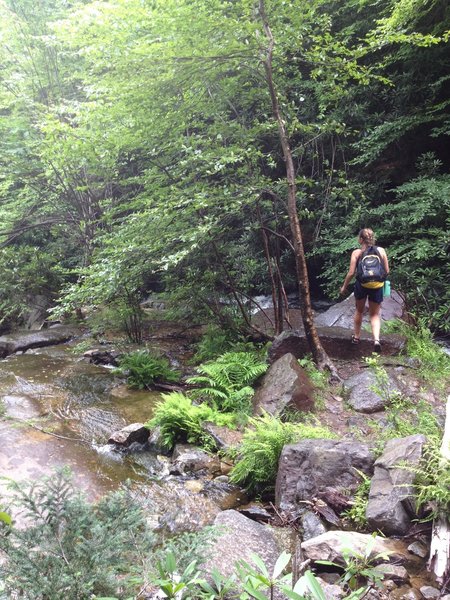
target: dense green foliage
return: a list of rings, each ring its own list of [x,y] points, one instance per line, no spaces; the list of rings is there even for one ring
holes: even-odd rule
[[[163,356],[144,350],[138,350],[123,356],[119,362],[119,367],[116,372],[127,377],[127,381],[130,387],[141,389],[151,388],[157,382],[175,382],[179,380],[180,373],[171,368],[169,359]]]
[[[96,504],[91,504],[76,491],[69,478],[62,472],[53,478],[35,483],[28,488],[15,485],[15,503],[25,520],[26,527],[2,524],[0,530],[0,547],[8,560],[2,561],[0,569],[5,592],[8,598],[19,596],[31,600],[57,600],[65,596],[79,600],[88,600],[95,594],[99,596],[116,595],[125,599],[135,589],[136,581],[132,577],[141,576],[146,555],[154,545],[141,510],[127,492],[118,492],[105,497]]]
[[[149,293],[163,292],[177,312],[192,320],[213,322],[231,331],[248,332],[252,314],[251,295],[273,292],[279,298],[296,287],[286,208],[285,168],[261,59],[268,49],[254,0],[225,1],[179,0],[88,2],[5,0],[0,6],[0,213],[2,224],[0,235],[0,326],[4,329],[22,321],[35,295],[43,295],[58,305],[57,316],[87,305],[111,306],[120,313],[129,338],[141,341],[139,301]],[[408,309],[426,317],[433,330],[448,331],[449,163],[445,152],[448,133],[448,50],[449,8],[445,1],[386,0],[380,3],[314,0],[302,6],[280,0],[266,0],[266,12],[275,40],[274,65],[275,83],[297,170],[298,203],[314,291],[336,297],[358,228],[372,225],[392,259],[392,283],[405,294]]]
[[[279,459],[283,448],[286,444],[294,443],[306,438],[330,438],[334,437],[331,431],[324,427],[295,423],[283,422],[270,415],[266,414],[261,417],[251,419],[250,425],[246,430],[239,451],[239,458],[231,473],[232,482],[245,486],[252,493],[266,491],[274,486],[277,472]]]
[[[267,362],[262,360],[256,353],[246,352],[228,352],[218,357],[215,361],[200,365],[196,370],[201,374],[189,378],[187,382],[200,387],[189,394],[194,398],[203,398],[216,409],[220,411],[249,414],[251,410],[251,400],[254,394],[252,386],[259,377],[265,373],[268,367]]]
[[[176,441],[186,441],[200,446],[209,450],[215,449],[215,443],[213,439],[202,427],[204,422],[211,422],[218,425],[232,427],[235,421],[235,416],[231,414],[221,414],[206,404],[194,405],[190,399],[178,392],[162,395],[163,400],[156,407],[153,418],[147,423],[148,428],[160,427],[163,442],[167,447],[172,448]]]

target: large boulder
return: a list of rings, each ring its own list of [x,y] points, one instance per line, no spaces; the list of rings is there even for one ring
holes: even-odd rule
[[[349,405],[356,411],[368,414],[384,410],[389,403],[393,394],[402,392],[398,382],[392,375],[389,375],[387,381],[381,385],[377,380],[376,375],[370,369],[363,369],[344,382],[344,386],[350,393],[348,400]]]
[[[373,340],[371,335],[365,332],[361,332],[360,343],[356,345],[351,343],[351,331],[343,327],[316,327],[321,342],[329,357],[349,360],[371,355],[373,351]],[[269,361],[273,363],[285,354],[290,353],[297,358],[302,358],[311,351],[305,334],[303,330],[293,330],[284,332],[275,338],[269,351]],[[397,334],[389,334],[382,337],[382,355],[398,355],[405,348],[406,338]]]
[[[326,495],[327,491],[356,489],[360,480],[356,470],[362,471],[370,476],[373,472],[374,458],[367,445],[358,442],[342,441],[326,439],[308,439],[295,444],[285,446],[280,457],[278,473],[276,483],[276,505],[284,510],[289,510],[298,506],[303,501],[309,501],[317,495]]]
[[[353,326],[355,309],[355,300],[352,293],[348,298],[341,302],[333,305],[326,311],[315,316],[315,322],[317,326],[330,327],[341,327],[352,330]],[[403,299],[398,292],[392,290],[391,296],[383,300],[381,315],[382,320],[387,321],[396,319],[400,319],[404,316],[405,307]]]
[[[74,328],[63,326],[57,326],[53,328],[38,331],[18,332],[2,336],[0,336],[0,359],[17,352],[24,352],[29,349],[54,345],[66,342],[76,336],[80,332]]]
[[[293,354],[287,353],[272,364],[264,377],[260,386],[257,390],[253,400],[254,414],[261,414],[267,412],[273,415],[279,415],[288,405],[301,411],[305,411],[312,408],[314,404],[314,389],[304,369],[299,365],[298,361]]]
[[[371,484],[366,515],[370,527],[375,530],[379,530],[388,535],[405,535],[411,526],[411,518],[415,516],[415,512],[413,500],[414,494],[414,484],[415,474],[414,469],[418,464],[422,456],[424,446],[427,437],[417,434],[404,438],[392,439],[387,442],[383,454],[375,461],[375,469]]]
[[[260,524],[246,517],[234,510],[227,510],[220,513],[215,519],[214,525],[221,534],[213,546],[208,549],[208,559],[203,568],[205,574],[209,574],[215,568],[225,577],[230,577],[235,571],[236,562],[245,561],[252,564],[252,554],[258,555],[264,562],[271,573],[276,561],[282,550],[270,526]]]
[[[348,531],[333,530],[301,543],[301,549],[304,559],[308,559],[313,562],[325,560],[344,566],[346,565],[345,556],[349,551],[356,556],[365,556],[367,549],[372,548],[369,556],[373,561],[377,555],[388,554],[390,562],[408,567],[416,567],[422,563],[421,559],[409,552],[405,543],[399,540],[387,539],[379,536],[374,539],[371,535]],[[387,562],[380,555],[377,562]]]

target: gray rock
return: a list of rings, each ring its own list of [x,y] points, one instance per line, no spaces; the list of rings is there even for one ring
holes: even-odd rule
[[[200,471],[206,471],[212,474],[220,474],[220,462],[218,458],[197,447],[187,444],[177,444],[175,447],[172,458],[172,465],[170,469],[171,474],[181,475],[187,473],[194,473]]]
[[[411,522],[411,517],[415,515],[413,502],[415,473],[404,465],[417,466],[422,455],[423,446],[426,442],[425,436],[417,434],[406,438],[391,439],[387,442],[384,452],[375,463],[375,470],[370,489],[366,517],[371,528],[382,531],[388,535],[404,535],[409,529]]]
[[[392,564],[388,563],[384,563],[374,567],[374,570],[383,576],[387,580],[393,581],[394,583],[402,585],[409,582],[409,575],[406,569],[402,566]]]
[[[344,387],[350,391],[348,402],[356,411],[364,413],[374,413],[383,410],[390,403],[391,394],[402,392],[396,380],[390,375],[384,390],[381,390],[381,394],[373,389],[379,387],[374,373],[368,369],[364,369],[344,382]]]
[[[408,546],[408,550],[412,553],[422,558],[426,558],[428,555],[428,549],[425,545],[420,542],[416,541],[417,542],[414,542]]]
[[[372,336],[364,332],[361,333],[360,343],[357,345],[351,344],[351,331],[340,327],[317,327],[317,331],[321,342],[325,350],[330,357],[349,360],[371,355],[373,351],[373,343]],[[293,330],[284,332],[275,338],[269,351],[269,361],[273,363],[285,354],[291,353],[297,358],[302,358],[311,351],[305,334],[303,330]],[[398,355],[404,348],[407,340],[402,336],[395,334],[390,334],[382,337],[382,352],[383,356],[390,355]]]
[[[252,564],[251,554],[256,554],[264,561],[270,573],[282,549],[278,545],[276,538],[270,526],[261,524],[251,520],[233,510],[227,510],[220,513],[215,519],[214,524],[222,534],[208,551],[208,560],[202,569],[207,576],[215,568],[225,577],[231,576],[235,571],[235,564],[243,560]]]
[[[403,565],[407,568],[417,567],[421,562],[418,558],[408,552],[405,542],[398,540],[376,537],[374,543],[371,535],[348,531],[343,531],[333,530],[312,539],[302,542],[301,547],[305,559],[309,559],[314,562],[322,560],[331,561],[344,566],[346,565],[344,555],[349,548],[356,554],[364,555],[368,546],[373,544],[370,556],[373,559],[377,554],[384,553],[388,555],[390,561],[398,565]]]
[[[171,447],[167,444],[164,441],[161,429],[159,426],[150,430],[149,436],[147,441],[149,450],[158,454],[167,455],[171,452]]]
[[[327,532],[326,528],[319,517],[314,513],[310,511],[306,511],[301,517],[301,521],[303,532],[303,540],[311,539],[320,535]]]
[[[80,333],[76,328],[63,326],[58,326],[51,329],[47,329],[39,331],[23,332],[18,332],[2,336],[0,336],[0,359],[20,351],[24,352],[29,349],[50,346],[66,342]]]
[[[353,294],[343,301],[334,305],[324,312],[319,314],[315,317],[315,322],[317,326],[332,327],[341,327],[352,330],[353,326],[353,322],[355,307],[354,295]],[[392,290],[390,297],[384,299],[382,306],[381,317],[383,321],[387,321],[402,318],[405,309],[403,299],[396,291]]]
[[[367,445],[356,442],[321,439],[308,439],[292,445],[285,446],[280,457],[276,486],[276,505],[285,511],[296,507],[297,503],[304,501],[310,501],[314,496],[326,493],[328,489],[339,490],[357,489],[359,478],[355,469],[372,476],[374,458]]]
[[[279,415],[287,406],[291,406],[301,411],[305,411],[311,409],[314,404],[314,389],[305,371],[299,364],[294,355],[287,353],[273,363],[265,375],[260,386],[255,393],[253,405],[255,414],[261,414],[264,412],[274,415]]]
[[[420,587],[420,592],[425,599],[427,600],[431,600],[442,597],[441,596],[441,594],[439,590],[431,586],[426,585],[428,586],[424,586]]]
[[[147,442],[149,435],[149,429],[141,423],[133,423],[113,433],[108,440],[108,444],[113,444],[120,447],[125,448],[136,442],[140,444],[144,444]]]
[[[339,600],[345,597],[345,593],[343,589],[338,585],[328,583],[320,577],[316,577],[319,583],[325,596],[325,600]]]
[[[241,432],[217,425],[211,422],[204,422],[202,425],[202,429],[211,436],[219,449],[227,450],[238,446],[241,442],[243,434]]]

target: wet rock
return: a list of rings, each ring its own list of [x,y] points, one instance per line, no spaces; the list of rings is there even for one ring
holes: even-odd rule
[[[132,444],[136,442],[140,444],[144,444],[147,442],[149,435],[149,430],[141,423],[133,423],[113,433],[108,440],[108,444],[113,444],[122,448],[128,448]]]
[[[422,595],[418,590],[411,588],[407,586],[403,586],[391,593],[392,600],[422,600]]]
[[[373,351],[373,341],[370,334],[362,332],[359,345],[355,345],[351,343],[351,331],[340,327],[317,327],[317,331],[323,347],[330,357],[346,360],[356,359],[366,356],[370,356]],[[301,329],[294,331],[286,331],[276,337],[269,351],[269,360],[272,363],[285,354],[291,353],[297,358],[301,358],[311,352],[305,334]],[[382,356],[399,355],[404,348],[407,340],[402,336],[395,334],[390,334],[382,337]]]
[[[243,436],[242,432],[236,431],[223,426],[219,426],[211,422],[204,422],[202,425],[202,430],[209,434],[212,437],[216,444],[218,449],[228,450],[240,445]]]
[[[314,562],[322,560],[331,561],[343,566],[346,566],[344,555],[347,549],[351,548],[354,553],[364,555],[369,545],[373,546],[370,556],[372,560],[377,555],[381,553],[388,554],[390,562],[407,567],[406,568],[420,565],[421,561],[416,557],[408,552],[406,544],[403,541],[377,537],[373,543],[372,535],[348,531],[333,530],[314,538],[301,543],[301,549],[305,558],[309,559]]]
[[[213,524],[222,534],[208,551],[208,559],[202,569],[207,576],[215,568],[225,577],[230,577],[235,571],[235,564],[243,560],[252,564],[251,554],[257,554],[264,562],[269,572],[272,572],[276,561],[282,550],[278,545],[276,538],[270,526],[261,524],[247,518],[235,510],[226,510],[218,515]]]
[[[122,356],[122,353],[114,350],[107,350],[94,348],[89,350],[82,355],[89,360],[92,364],[101,365],[105,365],[118,366],[120,357]]]
[[[267,523],[271,520],[272,516],[267,510],[260,506],[256,505],[249,505],[251,506],[246,506],[239,509],[239,512],[246,517],[254,521]]]
[[[12,354],[22,351],[25,352],[26,350],[54,345],[66,342],[76,336],[80,332],[76,328],[63,326],[58,326],[51,329],[47,329],[39,331],[25,332],[18,332],[11,334],[0,336],[0,359]]]
[[[287,353],[273,363],[265,375],[260,386],[256,391],[254,398],[253,405],[255,414],[261,414],[264,412],[277,416],[288,406],[295,408],[300,411],[306,411],[312,408],[314,404],[314,389],[305,371],[299,364],[297,359],[293,354]]]
[[[171,449],[169,445],[165,443],[162,432],[160,427],[156,427],[150,430],[149,436],[147,441],[149,450],[158,454],[167,455],[170,453]]]
[[[416,541],[417,542],[414,542],[408,546],[408,550],[412,553],[422,558],[426,558],[428,555],[428,549],[425,545],[420,542]]]
[[[405,468],[405,465],[417,466],[422,455],[423,447],[426,442],[426,436],[417,434],[406,438],[388,440],[382,455],[375,461],[375,469],[370,488],[366,517],[371,528],[382,531],[388,535],[404,535],[408,530],[411,524],[411,517],[415,515],[413,498],[415,473],[412,469]]]
[[[248,502],[248,498],[244,491],[238,487],[229,483],[219,482],[215,479],[211,481],[205,481],[202,490],[202,494],[217,504],[221,510],[234,509]]]
[[[363,443],[323,439],[308,439],[292,445],[285,446],[280,457],[278,473],[276,483],[276,505],[284,510],[293,509],[299,502],[309,501],[318,494],[325,498],[327,490],[347,490],[356,489],[359,483],[358,470],[370,475],[373,471],[374,458],[368,447]]]
[[[175,447],[172,458],[172,465],[170,470],[171,474],[178,475],[182,475],[188,473],[194,473],[202,471],[206,471],[212,474],[220,474],[220,462],[218,458],[197,447],[187,444],[177,444]]]
[[[395,378],[391,374],[385,386],[383,386],[385,393],[380,394],[372,388],[378,388],[379,384],[374,373],[368,369],[364,369],[344,382],[344,387],[350,391],[348,402],[353,409],[360,412],[369,414],[384,410],[389,403],[392,394],[400,393],[401,390]]]

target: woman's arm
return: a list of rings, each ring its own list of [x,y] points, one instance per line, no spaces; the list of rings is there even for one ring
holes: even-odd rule
[[[343,284],[339,291],[342,296],[345,292],[351,280],[355,273],[356,269],[357,262],[362,250],[358,249],[353,251],[351,256],[349,270],[346,276]]]

